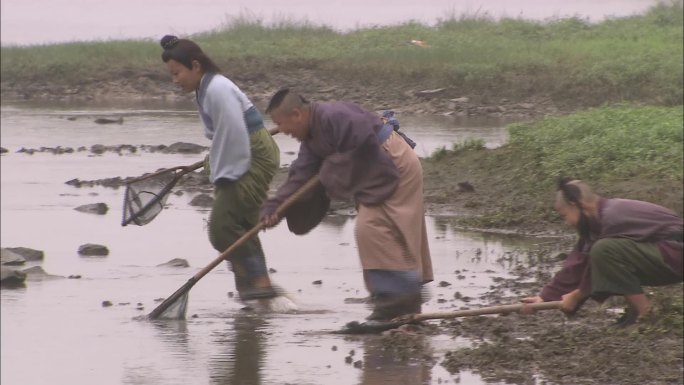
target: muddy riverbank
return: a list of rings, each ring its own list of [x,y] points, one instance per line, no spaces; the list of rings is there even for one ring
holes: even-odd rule
[[[648,291],[656,304],[656,317],[636,327],[626,330],[611,327],[625,303],[618,297],[601,306],[591,301],[571,319],[556,311],[540,312],[534,316],[509,315],[429,322],[429,326],[405,333],[389,333],[380,337],[386,349],[399,351],[407,357],[433,363],[443,358],[442,365],[453,374],[465,369],[475,371],[487,379],[517,384],[678,384],[683,381],[682,312],[682,285]],[[311,70],[297,70],[285,76],[236,74],[233,78],[262,107],[274,90],[284,85],[297,85],[305,95],[315,100],[347,99],[356,101],[374,110],[393,109],[403,114],[444,114],[458,116],[511,116],[534,119],[571,112],[586,106],[571,101],[561,102],[544,95],[533,95],[523,98],[498,97],[487,93],[465,93],[432,85],[402,85],[370,84],[330,78]],[[519,185],[510,180],[508,171],[516,166],[516,154],[503,150],[474,149],[441,159],[424,160],[426,200],[428,215],[478,218],[502,206],[530,207],[540,196],[547,197],[550,207],[552,191],[530,196],[514,192]],[[3,102],[14,100],[59,100],[100,101],[109,99],[191,101],[192,95],[180,95],[164,76],[132,74],[104,83],[85,83],[68,87],[46,83],[2,85]],[[550,250],[540,249],[509,256],[515,278],[496,280],[489,290],[481,295],[480,301],[492,305],[515,302],[522,296],[533,295],[548,281],[561,262]],[[669,207],[681,206],[681,186],[674,182],[642,179],[637,174],[633,180],[610,186],[599,186],[601,191],[611,195],[651,200]],[[514,223],[488,230],[559,235],[569,249],[571,237],[555,216],[542,220]],[[451,351],[444,357],[436,357],[422,350],[419,335],[433,333],[475,340],[472,347]],[[661,186],[656,195],[647,187],[655,183]],[[199,192],[207,190],[206,183],[192,186]],[[469,307],[467,300],[452,298],[463,307]],[[274,182],[274,186],[284,179],[284,169]]]

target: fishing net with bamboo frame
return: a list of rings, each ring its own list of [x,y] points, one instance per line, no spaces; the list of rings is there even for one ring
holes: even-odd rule
[[[159,215],[164,208],[172,189],[183,176],[191,172],[204,166],[204,160],[188,166],[180,166],[162,170],[154,173],[135,178],[127,182],[124,197],[122,227],[132,223],[141,226],[148,224]]]

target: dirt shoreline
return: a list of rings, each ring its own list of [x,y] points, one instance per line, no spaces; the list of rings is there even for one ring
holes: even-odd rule
[[[406,83],[388,82],[378,79],[371,81],[332,75],[323,69],[293,69],[276,74],[264,71],[250,72],[238,72],[226,75],[244,91],[257,106],[264,107],[272,95],[279,89],[285,87],[295,88],[303,95],[312,100],[348,100],[356,102],[372,110],[393,109],[402,114],[437,114],[457,116],[505,116],[523,118],[531,118],[569,112],[582,107],[580,102],[569,100],[554,100],[551,95],[530,94],[525,96],[502,95],[486,90],[475,91],[462,90],[430,82]],[[163,102],[194,102],[194,95],[181,93],[170,81],[168,75],[162,72],[147,73],[123,73],[106,80],[84,80],[78,84],[63,84],[38,78],[34,81],[11,82],[4,79],[0,82],[0,93],[4,102],[29,101],[72,101],[89,102],[157,100]]]

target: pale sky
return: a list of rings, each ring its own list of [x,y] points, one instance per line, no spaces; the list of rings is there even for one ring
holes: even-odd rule
[[[0,43],[4,45],[96,40],[150,38],[155,40],[167,33],[186,35],[210,30],[242,15],[250,15],[269,23],[275,20],[308,21],[318,24],[324,24],[343,31],[365,26],[398,24],[410,20],[415,20],[428,25],[434,25],[436,21],[454,15],[488,14],[493,17],[520,17],[537,20],[571,16],[579,16],[596,22],[606,17],[620,17],[642,12],[658,1],[654,0],[464,0],[460,1],[438,0],[287,0],[192,0],[1,0],[0,5]]]

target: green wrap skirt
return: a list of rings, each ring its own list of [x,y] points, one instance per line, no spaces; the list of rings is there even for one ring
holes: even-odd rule
[[[209,238],[212,245],[218,252],[223,252],[245,233],[258,224],[260,206],[267,196],[271,182],[280,164],[280,150],[268,131],[263,128],[250,134],[251,152],[251,162],[250,169],[236,181],[215,186],[215,198],[209,220]],[[267,271],[264,254],[258,236],[254,236],[232,254],[230,260],[230,264],[234,273],[238,291],[242,287],[249,284],[255,277],[267,275]]]

